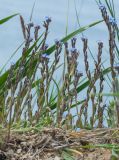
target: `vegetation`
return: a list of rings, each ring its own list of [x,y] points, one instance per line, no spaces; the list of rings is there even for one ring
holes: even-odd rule
[[[40,34],[41,28],[40,26],[34,26],[34,23],[26,24],[22,16],[18,14],[16,14],[0,20],[0,26],[4,23],[15,16],[19,16],[20,18],[21,26],[24,39],[24,43],[19,48],[23,47],[21,56],[16,63],[11,65],[12,66],[5,72],[6,63],[0,71],[0,120],[1,134],[4,129],[7,133],[7,140],[9,141],[13,130],[19,132],[34,130],[36,131],[44,127],[60,127],[66,130],[90,129],[97,128],[102,128],[105,126],[109,128],[119,127],[119,100],[118,98],[119,94],[118,79],[119,67],[116,62],[119,56],[118,42],[119,40],[119,29],[116,20],[116,15],[114,7],[114,2],[110,0],[109,1],[105,0],[105,5],[103,5],[100,0],[97,3],[101,12],[103,20],[98,21],[84,27],[81,27],[60,40],[56,39],[53,46],[49,46],[47,43],[48,34],[51,21],[52,21],[50,17],[46,17],[43,23],[44,32]],[[108,48],[110,63],[108,68],[105,68],[102,60],[103,48],[103,42],[99,41],[97,45],[97,59],[92,58],[95,67],[90,69],[90,62],[88,56],[90,52],[88,44],[88,39],[83,36],[82,39],[83,49],[80,53],[77,47],[77,40],[76,35],[81,34],[86,30],[103,22],[104,22],[107,27],[109,39],[109,45],[105,47]],[[92,147],[104,147],[113,149],[114,157],[118,157],[117,153],[115,153],[114,149],[119,149],[119,146],[115,145],[97,145],[97,144]],[[84,62],[85,71],[79,71],[81,61],[80,56],[82,53],[84,57]],[[105,93],[104,88],[105,83],[109,83],[110,89],[110,93]],[[109,96],[111,97],[107,103],[104,98]],[[81,97],[82,93],[86,95],[85,98]],[[33,40],[31,37],[32,31],[34,34]],[[90,145],[85,147],[91,147]],[[15,52],[12,56],[14,56]],[[78,14],[77,19],[78,21]]]

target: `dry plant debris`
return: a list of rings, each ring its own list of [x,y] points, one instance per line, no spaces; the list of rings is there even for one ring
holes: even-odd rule
[[[42,131],[36,132],[34,130],[27,132],[18,132],[12,131],[10,140],[7,143],[5,139],[4,140],[4,144],[3,142],[0,146],[0,160],[69,160],[102,160],[110,160],[111,158],[111,148],[105,146],[109,144],[118,145],[119,143],[119,128],[113,129],[101,129],[87,130],[83,130],[83,129],[78,132],[72,131],[66,131],[62,129],[58,128],[44,128]],[[99,146],[104,145],[103,148]]]

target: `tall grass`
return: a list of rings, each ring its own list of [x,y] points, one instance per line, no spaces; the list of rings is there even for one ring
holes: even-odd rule
[[[110,56],[110,60],[112,79],[112,93],[113,91],[112,95],[114,99],[110,104],[108,108],[108,114],[110,115],[108,121],[109,119],[109,123],[112,123],[111,127],[112,126],[114,126],[114,122],[118,127],[119,123],[119,117],[118,110],[119,112],[118,102],[118,98],[119,97],[114,95],[116,94],[118,95],[118,84],[119,86],[118,81],[118,56],[119,52],[118,45],[119,40],[118,36],[119,32],[118,25],[116,25],[115,30],[113,33],[110,31],[109,38],[109,44],[110,46],[109,50]],[[115,10],[115,4],[113,0],[108,0],[110,1],[105,0],[103,5],[102,5],[100,0],[98,0],[97,3],[99,6],[100,4],[104,7],[105,7],[106,12],[110,12],[109,13],[109,17],[106,17],[109,18],[110,20],[112,19],[111,23],[117,23],[116,18],[117,14]],[[111,38],[115,39],[114,44],[111,45],[110,40],[111,39],[113,39]],[[107,23],[108,30],[110,30],[109,26],[108,25]],[[114,67],[115,68],[117,72],[114,71]],[[104,16],[103,12],[104,12],[103,10],[102,15]],[[112,122],[110,122],[111,118],[112,120]],[[112,36],[111,34],[113,34],[113,38]],[[105,22],[106,20],[106,19],[105,17]],[[106,14],[108,13],[104,13]]]
[[[113,96],[117,90],[117,86],[115,85],[117,81],[116,76],[117,74],[115,69],[119,70],[117,65],[115,68],[114,61],[114,51],[117,50],[115,44],[115,37],[118,32],[117,25],[113,18],[110,19],[105,7],[99,1],[100,9],[102,14],[103,20],[95,22],[87,26],[80,28],[66,36],[60,40],[55,40],[54,45],[50,46],[46,45],[51,19],[50,17],[46,17],[43,23],[44,32],[40,34],[40,26],[36,26],[31,22],[32,16],[31,13],[30,23],[26,24],[22,16],[20,16],[21,27],[24,39],[24,43],[19,47],[23,46],[22,54],[19,60],[14,64],[4,73],[5,64],[1,70],[0,83],[0,123],[2,127],[8,127],[8,139],[9,137],[11,128],[16,125],[25,126],[52,125],[66,128],[66,129],[89,128],[97,127],[101,128],[104,124],[104,116],[106,111],[108,121],[114,122],[113,127],[119,125],[118,104],[117,97],[114,95],[114,106],[116,106],[115,110],[113,110],[113,117],[111,121],[109,107],[108,109],[103,97],[105,77],[106,74],[110,72],[112,80]],[[102,62],[103,46],[103,42],[98,42],[97,47],[97,59],[93,59],[95,64],[93,73],[90,68],[88,54],[88,39],[84,37],[82,39],[83,50],[85,71],[79,71],[77,66],[80,66],[80,54],[78,48],[76,48],[77,39],[75,36],[96,25],[102,22],[104,21],[107,27],[109,34],[109,45],[108,45],[110,56],[110,67],[106,69],[103,69]],[[1,20],[0,19],[0,24],[4,23],[15,15],[14,15]],[[79,99],[79,94],[80,96],[85,89],[85,99]],[[61,57],[63,53],[65,56],[63,64],[61,62]],[[53,75],[57,74],[61,78],[56,79]],[[31,39],[32,30],[35,38]],[[91,114],[89,117],[89,106],[91,109]],[[62,70],[61,69],[63,65],[63,74],[59,74]],[[109,12],[114,11],[114,5]],[[52,53],[52,60],[50,56]],[[85,78],[82,77],[86,74]],[[59,84],[59,79],[61,80]]]

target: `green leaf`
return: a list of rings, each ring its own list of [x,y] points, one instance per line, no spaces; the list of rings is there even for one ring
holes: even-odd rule
[[[6,66],[9,62],[14,56],[21,47],[23,46],[24,42],[21,44],[20,45],[15,51],[14,53],[13,51],[13,53],[7,61],[0,70],[0,76],[1,74],[5,68]]]
[[[35,0],[33,4],[33,5],[30,16],[30,22],[32,19],[34,10],[36,2],[36,0]]]
[[[113,148],[112,151],[111,160],[118,160],[119,158],[119,148],[118,150]]]
[[[88,86],[90,82],[88,79],[86,82],[85,82],[77,88],[77,92],[79,93],[80,92]],[[105,75],[110,72],[110,67],[103,70],[103,75]]]
[[[15,14],[13,15],[12,15],[0,20],[0,25],[6,22],[12,18],[20,14]]]
[[[62,155],[63,160],[75,160],[75,158],[68,153],[69,152],[64,151],[63,150]]]

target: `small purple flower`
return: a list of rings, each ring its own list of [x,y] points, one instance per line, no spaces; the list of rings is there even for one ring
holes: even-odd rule
[[[116,19],[114,17],[110,17],[109,20],[109,22],[113,25],[117,25]]]
[[[101,10],[105,10],[106,9],[105,4],[104,6],[101,2],[99,5],[99,9]]]
[[[60,40],[56,39],[54,40],[55,44],[56,45],[60,45],[62,42]]]
[[[52,18],[47,16],[46,15],[45,20],[48,24],[49,23],[53,20],[50,19]]]
[[[34,27],[36,28],[35,29],[39,30],[40,28],[40,26],[38,25]]]
[[[75,41],[78,39],[75,37],[73,37],[72,40]]]
[[[49,55],[46,53],[45,52],[42,56],[42,58],[49,59]]]
[[[47,44],[46,43],[44,47],[45,49],[45,50],[50,46]]]
[[[84,73],[80,72],[77,74],[81,77],[84,75],[82,74]]]
[[[119,63],[117,64],[114,65],[115,70],[119,73]]]
[[[71,52],[73,53],[78,51],[77,50],[76,48],[71,48]]]
[[[83,36],[81,39],[83,41],[85,41],[86,40],[87,42],[87,38]]]
[[[61,41],[57,39],[53,40],[55,41],[55,44],[60,42]]]
[[[68,42],[64,42],[64,45],[67,49],[68,47]]]
[[[28,26],[29,27],[33,27],[35,25],[33,23],[29,23]]]
[[[81,71],[77,71],[76,76],[80,78],[81,76],[82,78],[83,74]]]
[[[99,40],[98,43],[98,45],[103,46],[103,42]]]

